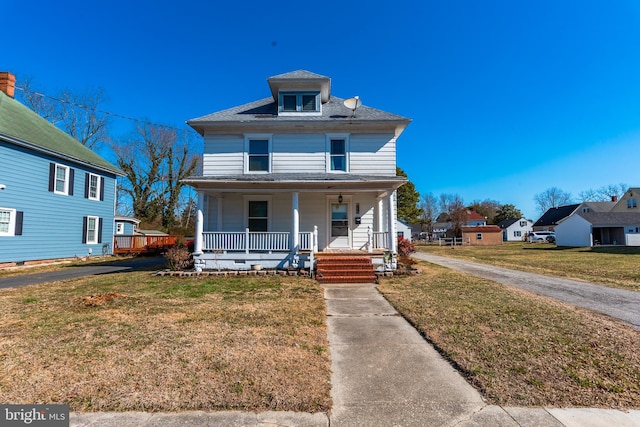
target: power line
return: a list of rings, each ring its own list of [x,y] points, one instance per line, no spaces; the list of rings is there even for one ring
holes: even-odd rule
[[[85,105],[79,104],[63,99],[30,90],[23,87],[15,86],[15,88],[29,94],[53,100],[58,102],[76,107],[87,111],[91,110],[108,116],[111,116],[139,123],[168,128],[173,129],[177,131],[186,132],[187,128],[179,128],[169,125],[157,123],[120,114],[94,108]]]

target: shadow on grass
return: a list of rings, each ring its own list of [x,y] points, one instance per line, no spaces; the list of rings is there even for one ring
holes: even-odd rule
[[[562,251],[585,252],[614,254],[627,255],[640,255],[640,247],[618,246],[606,246],[584,247],[579,247],[559,246],[542,244],[529,247],[524,247],[523,250],[528,251]]]

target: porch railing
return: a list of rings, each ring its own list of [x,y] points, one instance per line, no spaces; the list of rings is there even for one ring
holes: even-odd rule
[[[212,252],[243,252],[247,253],[252,252],[291,252],[291,232],[252,232],[247,229],[245,232],[203,232],[202,250]],[[310,251],[313,247],[313,232],[300,232],[298,242],[298,250],[305,251]]]
[[[372,232],[372,249],[386,249],[390,247],[389,244],[388,237],[389,233],[385,231],[386,232]]]

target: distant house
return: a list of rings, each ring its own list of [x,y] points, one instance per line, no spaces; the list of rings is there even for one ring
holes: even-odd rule
[[[400,238],[404,238],[410,241],[412,240],[412,227],[411,227],[400,220],[397,220],[396,226],[397,228],[397,237]]]
[[[503,241],[522,241],[526,240],[526,236],[532,231],[533,221],[523,218],[517,219],[510,219],[504,220],[497,224],[501,228],[502,232],[502,237]]]
[[[435,239],[447,237],[452,237],[454,225],[454,223],[451,218],[447,218],[447,221],[434,223],[431,231]],[[486,217],[482,216],[472,209],[465,210],[461,225],[468,227],[483,226],[487,225]]]
[[[637,205],[637,195],[640,194],[640,189],[630,188],[620,200],[608,202],[586,202],[581,204],[568,216],[558,221],[555,227],[556,241],[557,246],[570,246],[574,247],[606,245],[640,246],[640,211]]]
[[[0,79],[0,263],[16,263],[38,260],[69,258],[79,256],[111,254],[114,233],[114,212],[116,196],[116,177],[123,174],[119,169],[43,118],[14,99],[15,77],[10,73],[2,72]]]
[[[115,235],[131,235],[135,234],[138,230],[139,224],[140,224],[140,220],[131,217],[119,216],[115,216]]]
[[[569,205],[551,208],[546,211],[532,226],[533,231],[553,231],[558,222],[572,214],[581,204],[572,204]]]
[[[463,244],[469,244],[473,246],[498,245],[502,244],[502,229],[496,225],[485,225],[481,226],[462,227],[462,238]]]

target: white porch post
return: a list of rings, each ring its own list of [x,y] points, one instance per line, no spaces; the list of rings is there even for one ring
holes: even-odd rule
[[[384,228],[383,223],[383,199],[379,198],[377,202],[377,226],[376,231],[382,232]]]
[[[223,231],[223,203],[224,199],[222,193],[221,193],[217,195],[217,231]]]
[[[396,222],[395,220],[396,216],[394,198],[395,200],[395,191],[389,193],[387,197],[388,215],[388,223],[389,245],[389,249],[393,254],[397,253],[397,241]]]
[[[204,196],[203,192],[198,192],[198,203],[196,215],[196,227],[195,232],[194,251],[194,255],[202,255],[203,251],[202,249],[203,245],[203,236],[204,218],[203,214]]]
[[[292,192],[292,240],[291,251],[293,254],[297,254],[299,249],[299,192]]]

